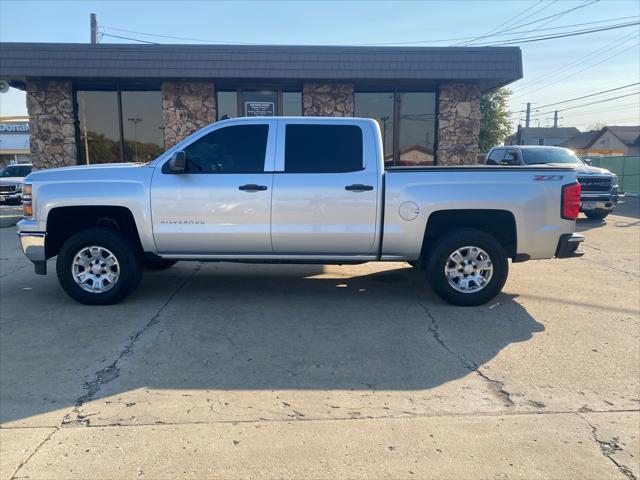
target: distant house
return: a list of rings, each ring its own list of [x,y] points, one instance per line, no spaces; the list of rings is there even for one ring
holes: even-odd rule
[[[505,145],[539,145],[556,146],[581,132],[576,127],[551,127],[547,128],[535,127],[519,127],[516,133],[507,139]]]
[[[579,154],[583,156],[640,156],[640,126],[606,126],[600,130],[596,130],[587,132],[582,132],[563,142],[559,146],[573,149]]]

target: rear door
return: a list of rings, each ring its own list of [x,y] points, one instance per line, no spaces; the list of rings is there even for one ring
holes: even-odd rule
[[[190,144],[183,147],[187,158],[187,171],[183,173],[172,173],[163,165],[158,167],[154,173],[151,190],[153,231],[157,249],[162,253],[195,254],[272,254],[270,231],[271,199],[277,120],[262,120],[247,122],[228,122],[197,137]]]
[[[299,120],[279,120],[276,168],[273,181],[271,234],[274,254],[332,255],[359,255],[374,254],[376,245],[378,201],[380,190],[375,131],[367,121]]]

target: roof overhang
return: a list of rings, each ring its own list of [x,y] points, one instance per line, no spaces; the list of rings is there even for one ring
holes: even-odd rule
[[[237,80],[250,81],[345,81],[357,84],[406,86],[433,85],[446,81],[477,83],[484,93],[522,78],[522,57],[519,47],[367,47],[345,46],[272,46],[133,44],[4,43],[0,43],[0,78],[20,87],[29,79],[64,79],[98,81],[128,80],[157,82],[173,79],[205,79],[224,82]]]

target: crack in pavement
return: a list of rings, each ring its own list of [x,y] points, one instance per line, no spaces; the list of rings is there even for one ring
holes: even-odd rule
[[[628,467],[618,462],[613,456],[617,452],[623,450],[618,443],[620,437],[614,437],[609,441],[599,440],[597,433],[597,427],[593,425],[584,417],[578,413],[576,414],[590,427],[593,439],[598,445],[603,456],[610,460],[617,468],[618,470],[630,480],[637,480],[637,478]]]
[[[515,405],[510,393],[504,387],[504,383],[498,380],[492,379],[480,369],[479,365],[474,362],[463,355],[457,352],[444,342],[439,333],[439,328],[436,320],[429,308],[425,305],[420,297],[416,295],[419,304],[423,309],[431,321],[428,329],[438,344],[448,352],[456,357],[465,368],[469,371],[475,373],[487,383],[490,389],[503,403],[507,407],[511,407]]]
[[[0,275],[0,279],[3,279],[25,268],[29,265],[27,264],[25,264],[13,270]]]
[[[9,480],[13,480],[16,478],[18,473],[29,461],[41,448],[57,431],[58,433],[58,427],[52,427],[55,429],[47,435],[36,447],[32,453],[28,455],[26,459],[20,462],[9,478]]]
[[[71,412],[67,413],[63,418],[61,425],[66,426],[70,425],[89,426],[90,422],[89,415],[85,415],[81,414],[80,409],[85,403],[93,400],[101,387],[119,377],[120,369],[117,362],[132,355],[134,351],[134,346],[145,333],[159,322],[159,317],[164,310],[176,296],[202,267],[199,263],[193,270],[191,274],[186,278],[180,284],[161,306],[148,322],[133,335],[131,336],[129,341],[113,362],[103,369],[96,372],[93,380],[84,383],[83,387],[86,393],[77,399]]]

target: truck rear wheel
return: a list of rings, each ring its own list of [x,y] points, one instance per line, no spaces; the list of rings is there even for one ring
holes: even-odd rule
[[[495,297],[502,289],[506,281],[508,273],[508,259],[503,247],[494,237],[482,231],[474,229],[459,229],[446,233],[437,240],[431,251],[426,263],[426,271],[429,282],[434,291],[442,298],[452,304],[463,306],[473,306],[483,304]]]
[[[136,289],[141,279],[143,268],[139,253],[128,237],[116,230],[110,228],[98,227],[82,231],[69,238],[62,246],[58,254],[56,266],[58,279],[62,287],[69,296],[78,302],[88,305],[106,305],[118,303]]]

